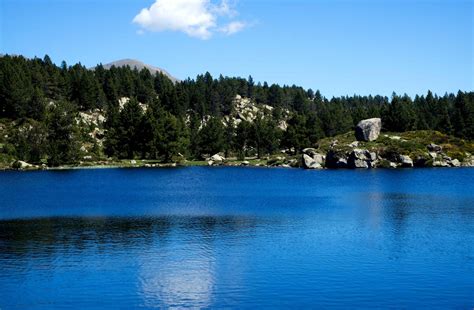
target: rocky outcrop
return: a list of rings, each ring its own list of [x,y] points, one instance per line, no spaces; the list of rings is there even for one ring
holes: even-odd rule
[[[381,119],[379,118],[370,118],[372,119],[368,119],[360,121],[356,127],[355,131],[356,139],[359,141],[373,141],[377,139],[379,137],[382,126]]]
[[[376,165],[377,160],[377,156],[375,152],[371,152],[368,150],[358,149],[354,149],[349,153],[348,160],[348,167],[351,168],[363,168],[365,169],[370,168],[374,168]]]

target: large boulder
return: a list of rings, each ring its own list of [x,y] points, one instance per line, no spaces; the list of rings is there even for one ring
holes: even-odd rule
[[[372,119],[368,119],[360,121],[356,127],[355,131],[356,139],[359,141],[373,141],[377,139],[379,137],[382,126],[381,119],[379,118],[370,118]]]

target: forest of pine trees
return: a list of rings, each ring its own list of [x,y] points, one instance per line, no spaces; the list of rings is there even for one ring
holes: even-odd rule
[[[280,149],[294,149],[296,153],[303,148],[313,145],[322,138],[348,132],[362,119],[381,116],[385,131],[398,132],[417,130],[435,130],[469,140],[474,139],[474,92],[461,92],[439,96],[430,92],[413,98],[406,95],[393,94],[390,98],[383,96],[347,96],[328,99],[322,96],[320,92],[295,86],[284,86],[255,83],[251,76],[247,78],[213,77],[209,73],[175,83],[162,74],[152,75],[146,68],[140,71],[126,67],[113,67],[108,71],[100,64],[92,71],[80,64],[69,66],[64,62],[59,66],[55,65],[49,57],[29,59],[19,56],[0,56],[0,124],[14,124],[15,131],[1,142],[0,152],[18,159],[36,163],[47,161],[48,165],[54,166],[79,161],[81,144],[88,139],[84,129],[78,125],[77,116],[80,111],[100,110],[106,117],[104,146],[94,146],[95,155],[103,157],[156,159],[165,162],[177,161],[181,157],[197,159],[220,152],[240,158],[247,156],[250,152],[259,157],[276,152]],[[253,99],[255,103],[273,106],[271,118],[260,115],[252,122],[242,121],[236,127],[226,116],[232,113],[235,95]],[[277,125],[285,116],[289,128],[282,130]],[[123,97],[131,98],[121,109],[118,100]],[[146,112],[139,104],[147,104]]]

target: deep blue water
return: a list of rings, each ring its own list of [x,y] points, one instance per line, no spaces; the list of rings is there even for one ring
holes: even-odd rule
[[[186,307],[195,308],[387,308],[472,309],[474,305],[474,169],[430,169],[339,171],[308,171],[295,169],[217,168],[195,168],[174,169],[124,169],[41,172],[0,172],[0,309],[105,308],[117,309]]]

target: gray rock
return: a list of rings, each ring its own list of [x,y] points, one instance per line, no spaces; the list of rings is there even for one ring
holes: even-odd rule
[[[348,160],[348,166],[351,168],[368,168],[369,166],[367,162],[367,158],[365,154],[367,150],[355,149],[350,152]]]
[[[322,168],[321,165],[316,162],[313,158],[306,154],[303,154],[303,164],[304,168],[309,169],[320,169]]]
[[[326,156],[318,153],[316,155],[315,153],[312,157],[318,164],[323,165],[325,161]]]
[[[376,161],[377,159],[377,154],[374,152],[369,152],[369,159],[372,161]]]
[[[401,162],[402,167],[413,167],[413,161],[409,156],[405,155],[400,155],[399,158],[400,164]]]
[[[210,161],[217,162],[221,162],[225,160],[226,159],[222,156],[218,154],[214,154],[216,155],[211,156]]]
[[[442,160],[436,160],[438,161],[434,161],[432,165],[434,167],[449,167],[449,165],[446,161]]]
[[[31,164],[24,161],[19,160],[14,163],[14,167],[15,167],[19,169],[25,169],[30,168],[35,166]]]
[[[360,121],[356,127],[355,132],[356,137],[358,141],[373,141],[377,139],[379,137],[382,126],[381,119],[379,118],[370,118],[372,119],[368,119]]]
[[[390,162],[389,165],[390,168],[397,168],[398,166],[396,163],[392,162]]]
[[[356,159],[352,162],[352,164],[353,168],[357,168],[368,169],[369,167],[369,165],[366,160]]]
[[[452,161],[451,159],[450,165],[453,167],[460,167],[461,165],[460,161],[457,159],[453,159]]]
[[[348,164],[350,168],[372,168],[376,167],[377,163],[377,154],[374,152],[370,152],[369,150],[359,149],[354,149],[349,155]]]
[[[250,162],[248,161],[244,161],[240,164],[243,166],[249,166],[250,164]]]
[[[359,149],[355,149],[350,153],[350,157],[352,157],[356,159],[365,160],[369,159],[367,157],[368,154],[370,157],[370,153],[366,150]]]
[[[462,164],[463,167],[474,167],[474,156],[470,156],[464,160]]]

